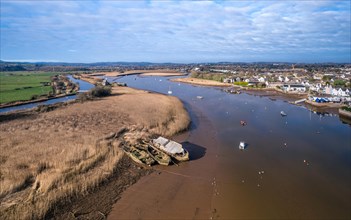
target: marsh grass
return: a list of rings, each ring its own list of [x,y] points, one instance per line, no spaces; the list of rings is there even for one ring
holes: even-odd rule
[[[50,112],[38,113],[36,117],[20,118],[2,122],[0,129],[1,152],[0,163],[0,215],[4,219],[37,219],[44,218],[56,204],[67,201],[74,196],[87,194],[109,178],[119,166],[119,162],[124,154],[120,147],[121,139],[112,139],[107,140],[103,138],[112,132],[127,131],[127,135],[133,138],[146,138],[152,135],[159,135],[170,136],[187,128],[190,121],[187,113],[178,99],[156,94],[130,92],[126,95],[111,96],[98,101],[79,103],[60,107]]]

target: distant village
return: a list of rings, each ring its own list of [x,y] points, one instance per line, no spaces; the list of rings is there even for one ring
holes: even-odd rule
[[[326,66],[320,65],[311,66],[307,65],[304,67],[297,67],[293,64],[289,65],[281,65],[260,67],[248,66],[241,68],[237,66],[235,68],[227,66],[201,66],[196,67],[191,70],[193,77],[209,79],[220,81],[227,83],[232,83],[236,85],[258,88],[270,88],[279,90],[285,93],[298,94],[307,94],[310,100],[318,103],[325,102],[342,102],[347,104],[351,104],[351,65]]]

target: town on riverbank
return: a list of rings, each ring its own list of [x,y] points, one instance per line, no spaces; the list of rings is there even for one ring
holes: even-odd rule
[[[121,77],[129,75],[154,76],[178,76],[182,77],[172,80],[180,82],[206,86],[215,86],[228,87],[227,91],[238,94],[242,91],[251,91],[278,92],[286,96],[296,98],[291,103],[298,104],[303,102],[316,108],[325,109],[346,107],[351,105],[351,64],[335,64],[331,63],[321,64],[269,63],[217,63],[183,64],[125,63],[61,64],[50,63],[45,64],[6,62],[1,61],[0,65],[1,89],[1,100],[0,107],[14,106],[75,94],[79,89],[79,85],[72,82],[65,76],[69,74],[75,78],[83,80],[95,85],[118,84],[114,82],[108,82],[105,77]],[[15,84],[20,80],[20,85]],[[185,74],[189,77],[184,78]]]

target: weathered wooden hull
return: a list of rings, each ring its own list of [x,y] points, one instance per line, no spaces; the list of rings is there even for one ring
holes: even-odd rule
[[[146,165],[151,166],[155,161],[148,153],[142,150],[138,149],[134,147],[129,147],[131,148],[125,148],[124,150],[127,155],[134,161],[137,163],[141,164],[145,164]]]
[[[155,147],[149,145],[148,153],[149,153],[151,157],[155,160],[161,165],[163,165],[168,166],[171,161],[171,160],[170,156]],[[156,151],[158,152],[155,152]]]
[[[184,149],[184,153],[183,155],[179,155],[177,154],[171,155],[172,157],[181,162],[186,161],[190,160],[189,159],[189,153],[188,151]]]

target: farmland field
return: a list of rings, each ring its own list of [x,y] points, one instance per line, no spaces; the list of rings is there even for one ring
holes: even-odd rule
[[[30,100],[34,94],[39,96],[46,94],[53,90],[51,86],[46,86],[42,85],[42,82],[51,82],[50,77],[53,75],[58,74],[53,72],[27,72],[24,71],[20,72],[0,72],[0,103],[6,103],[10,102],[19,101]]]

